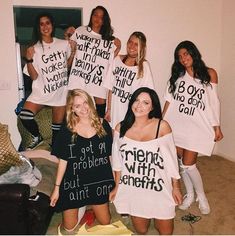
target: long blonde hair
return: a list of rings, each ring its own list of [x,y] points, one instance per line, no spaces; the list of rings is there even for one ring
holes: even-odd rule
[[[145,56],[146,58],[146,37],[142,32],[136,31],[129,36],[128,42],[132,36],[135,36],[138,40],[138,58],[137,56],[136,62],[138,66],[138,73],[137,78],[142,78],[144,75],[144,68],[143,64],[145,60],[146,62]]]
[[[96,109],[93,101],[90,95],[86,92],[80,89],[69,90],[67,97],[66,110],[66,116],[67,126],[69,130],[73,133],[72,141],[74,141],[77,135],[75,131],[75,128],[77,124],[80,120],[78,116],[72,111],[72,109],[74,102],[74,98],[77,96],[82,97],[87,103],[89,107],[91,112],[90,111],[91,126],[95,128],[96,132],[99,137],[102,137],[106,135],[106,132],[103,127],[96,111]]]

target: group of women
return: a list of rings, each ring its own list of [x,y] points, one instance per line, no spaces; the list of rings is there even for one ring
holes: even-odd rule
[[[36,28],[37,42],[26,51],[27,72],[33,81],[32,93],[28,98],[19,116],[24,126],[29,130],[33,137],[32,149],[42,141],[34,116],[45,106],[52,106],[53,115],[52,120],[53,140],[52,153],[60,159],[54,189],[51,195],[51,206],[63,214],[62,226],[67,231],[72,232],[77,226],[87,205],[91,205],[99,224],[109,224],[111,220],[108,202],[113,202],[118,213],[128,214],[137,233],[146,235],[152,218],[156,229],[162,234],[172,234],[173,230],[176,204],[183,210],[188,209],[195,199],[195,192],[199,203],[199,208],[202,214],[210,214],[210,207],[204,191],[202,179],[196,165],[198,153],[211,155],[215,142],[223,138],[220,126],[220,106],[217,91],[218,78],[215,70],[206,66],[196,46],[191,41],[183,41],[176,47],[169,81],[165,94],[165,105],[162,111],[158,96],[154,90],[154,82],[149,63],[146,59],[146,36],[141,32],[135,32],[130,35],[126,48],[126,55],[118,55],[121,45],[120,40],[114,37],[109,14],[104,7],[98,6],[92,10],[89,24],[73,30],[72,36],[67,41],[53,37],[54,23],[51,15],[43,14],[38,17]],[[179,180],[181,174],[186,190],[185,199],[182,198]],[[61,128],[65,116],[66,120],[65,125]]]

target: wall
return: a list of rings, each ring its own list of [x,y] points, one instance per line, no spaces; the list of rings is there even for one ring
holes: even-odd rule
[[[83,20],[84,24],[88,23],[91,9],[98,5],[102,5],[106,7],[111,16],[115,34],[122,42],[122,48],[121,52],[125,54],[125,49],[126,41],[131,33],[136,30],[142,31],[146,34],[148,47],[147,58],[149,59],[155,79],[156,89],[161,99],[170,73],[170,69],[173,59],[173,53],[176,46],[179,42],[186,39],[194,41],[200,50],[206,63],[210,66],[216,68],[221,78],[227,77],[227,81],[231,78],[231,70],[221,64],[224,58],[230,57],[229,53],[221,53],[221,48],[226,47],[227,40],[230,40],[228,28],[233,28],[232,22],[226,16],[226,11],[230,10],[230,5],[234,6],[233,0],[167,0],[121,0],[85,1],[69,0],[65,1],[61,0],[54,1],[46,0],[5,0],[1,3],[0,22],[1,26],[0,51],[1,55],[7,55],[8,60],[4,57],[0,58],[2,78],[8,79],[11,85],[11,89],[6,91],[0,90],[1,112],[0,117],[0,121],[9,124],[13,142],[17,146],[20,140],[19,135],[16,129],[16,118],[13,112],[18,101],[16,86],[16,73],[14,43],[13,11],[11,6],[15,5],[30,6],[79,7],[83,7]],[[234,130],[226,129],[224,126],[226,137],[221,145],[217,145],[215,152],[223,155],[228,158],[232,158],[231,147],[231,142],[227,142],[234,137]],[[227,90],[232,89],[228,82],[225,87],[223,83],[223,93],[221,94],[222,108],[227,99]],[[229,122],[230,118],[223,114],[223,126]],[[227,23],[226,30],[222,24]],[[231,13],[229,17],[234,17]],[[222,72],[227,73],[222,76]],[[221,33],[226,32],[225,36]]]
[[[234,32],[235,12],[235,0],[224,0],[222,8],[222,32],[221,51],[221,55],[220,86],[220,91],[222,107],[221,106],[222,122],[223,132],[225,137],[222,141],[218,143],[216,150],[218,154],[222,155],[226,158],[235,161],[235,113],[235,51],[235,36]]]

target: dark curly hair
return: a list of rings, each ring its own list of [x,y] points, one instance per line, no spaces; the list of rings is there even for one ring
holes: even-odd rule
[[[142,93],[148,93],[151,99],[152,103],[153,110],[150,111],[148,115],[149,120],[150,119],[153,118],[157,118],[162,119],[161,105],[157,94],[154,90],[147,87],[142,87],[138,89],[132,94],[132,95],[128,105],[128,109],[125,116],[123,121],[121,121],[120,133],[120,137],[123,137],[127,131],[129,129],[130,129],[135,121],[135,116],[132,110],[132,106],[133,104],[136,100],[138,96]]]
[[[103,40],[110,40],[108,41],[114,40],[113,31],[113,29],[111,25],[111,20],[108,11],[102,6],[96,6],[92,11],[91,13],[89,22],[88,27],[92,29],[92,17],[94,14],[96,10],[102,10],[103,12],[103,25],[102,25],[99,33],[100,33]]]
[[[182,49],[186,49],[191,56],[193,60],[193,66],[192,64],[193,69],[194,77],[200,80],[202,84],[208,85],[210,82],[210,76],[208,72],[208,68],[205,64],[203,60],[201,59],[201,55],[195,44],[190,41],[181,41],[183,42],[179,43],[175,50],[174,55],[174,62],[171,69],[171,76],[169,80],[170,84],[169,88],[169,92],[173,94],[175,92],[177,79],[185,74],[186,70],[184,66],[180,63],[179,58],[179,50]]]

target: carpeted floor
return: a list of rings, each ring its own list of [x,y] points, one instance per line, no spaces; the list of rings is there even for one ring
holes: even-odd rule
[[[235,192],[234,188],[235,184],[235,162],[232,162],[218,156],[214,156],[210,157],[199,157],[198,162],[198,167],[202,175],[205,189],[211,208],[211,213],[206,216],[200,214],[196,201],[191,207],[189,211],[176,210],[175,226],[174,233],[176,235],[231,235],[235,234]],[[54,214],[46,235],[57,234],[57,227],[61,220],[61,214]],[[113,219],[113,222],[120,219],[129,229],[133,230],[131,223],[129,218],[122,218],[116,213],[112,203],[110,206]],[[182,220],[182,217],[190,213],[202,219],[194,223]],[[148,235],[157,235],[158,233],[151,224]]]

